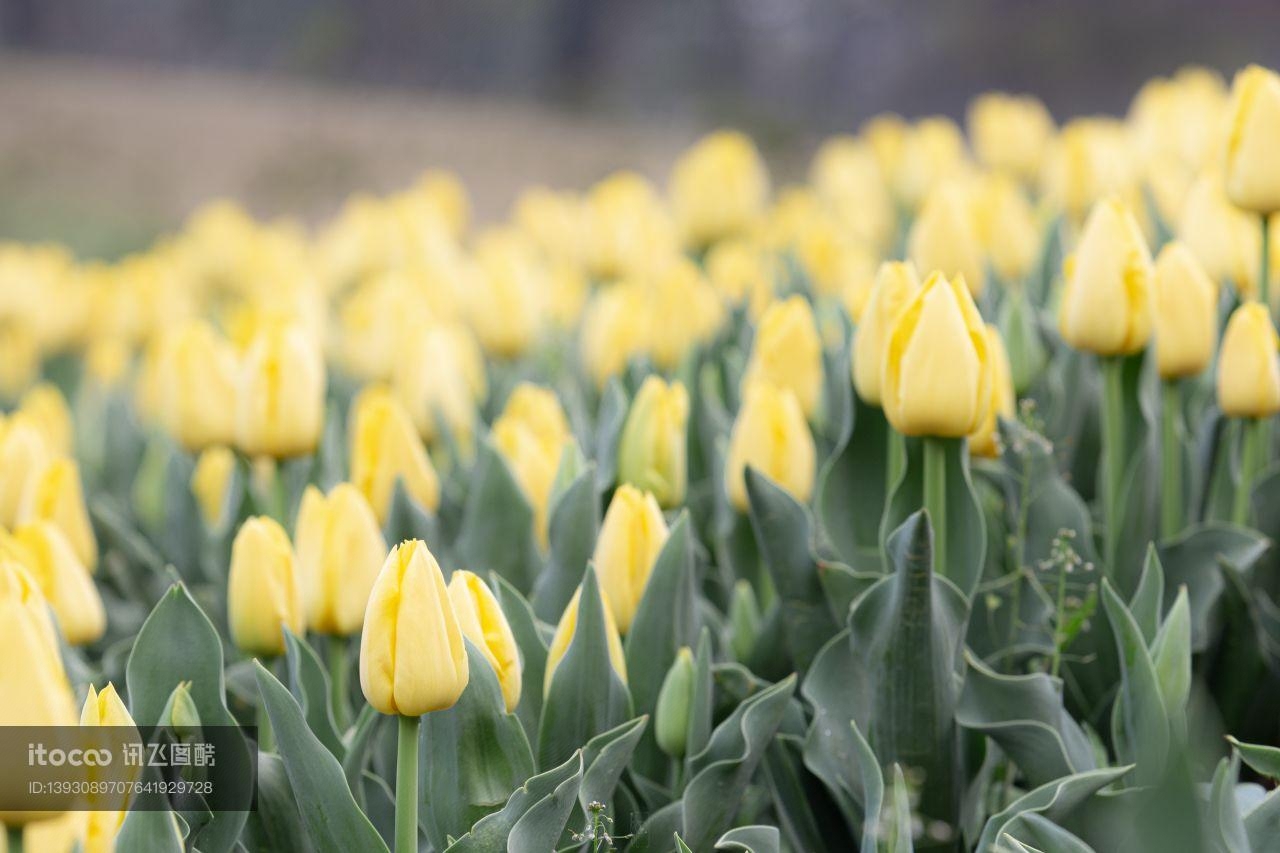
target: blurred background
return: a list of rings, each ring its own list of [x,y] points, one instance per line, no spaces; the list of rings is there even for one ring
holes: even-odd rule
[[[0,239],[60,239],[86,254],[114,255],[144,245],[210,197],[235,196],[258,215],[323,220],[354,190],[389,191],[406,185],[428,166],[456,170],[468,185],[480,219],[500,217],[519,188],[534,183],[579,188],[624,165],[663,180],[675,154],[709,128],[739,126],[757,138],[779,182],[801,173],[819,140],[887,109],[909,116],[942,113],[960,119],[971,96],[990,88],[1037,93],[1058,118],[1092,112],[1122,113],[1142,80],[1196,62],[1230,73],[1249,61],[1280,66],[1280,4],[1272,0],[974,0],[967,2],[896,0],[0,0]]]

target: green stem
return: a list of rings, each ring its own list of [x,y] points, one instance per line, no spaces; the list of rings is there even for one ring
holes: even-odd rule
[[[1259,287],[1260,301],[1271,310],[1271,305],[1269,296],[1270,284],[1270,245],[1269,218],[1267,214],[1260,214],[1261,228],[1261,239],[1260,262]]]
[[[395,853],[418,853],[418,762],[420,716],[399,716],[396,778],[395,839]]]
[[[331,693],[330,698],[335,723],[340,731],[345,730],[350,723],[350,711],[348,699],[349,688],[348,683],[349,668],[346,656],[346,638],[336,635],[327,637],[327,651]]]
[[[944,439],[925,437],[923,441],[923,459],[924,507],[927,511],[934,535],[934,571],[939,574],[949,576],[946,494],[946,443]]]
[[[1161,534],[1163,539],[1169,539],[1181,531],[1184,521],[1184,496],[1182,446],[1182,387],[1178,379],[1164,381],[1161,417],[1162,496],[1161,501]]]
[[[24,846],[24,827],[20,825],[14,826],[6,826],[6,831],[7,849],[8,853],[22,853]]]
[[[905,446],[903,436],[890,428],[888,435],[888,440],[886,470],[886,503],[891,496],[902,475],[905,465]]]
[[[1016,642],[1020,620],[1021,592],[1024,581],[1024,569],[1026,562],[1026,544],[1029,521],[1030,483],[1029,465],[1026,455],[1023,455],[1019,480],[1018,505],[1018,519],[1010,554],[1016,576],[1010,598],[1010,622],[1006,646],[1012,648]],[[1012,669],[1012,655],[1006,660]]]
[[[1066,564],[1058,566],[1059,574],[1056,594],[1055,611],[1054,649],[1051,666],[1051,674],[1054,679],[1058,678],[1060,670],[1064,638],[1062,632],[1062,626],[1065,601],[1067,568]]]
[[[1241,432],[1240,475],[1236,490],[1232,517],[1234,522],[1241,525],[1246,525],[1250,522],[1251,508],[1251,499],[1255,477],[1268,464],[1270,431],[1268,418],[1248,419],[1243,423]]]
[[[1119,356],[1101,359],[1101,369],[1104,383],[1102,409],[1103,500],[1105,526],[1104,551],[1108,571],[1115,573],[1121,529],[1122,494],[1126,455],[1125,450],[1123,360]]]

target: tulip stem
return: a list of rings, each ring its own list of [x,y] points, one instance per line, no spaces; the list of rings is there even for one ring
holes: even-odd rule
[[[1232,518],[1235,523],[1246,526],[1250,520],[1251,500],[1255,477],[1269,463],[1268,454],[1270,437],[1269,418],[1246,419],[1242,424],[1239,469],[1239,478],[1235,495]]]
[[[327,637],[328,645],[327,650],[331,692],[331,704],[336,724],[339,730],[344,730],[351,723],[348,704],[348,669],[345,638],[337,635]]]
[[[19,825],[17,826],[6,826],[7,853],[22,853],[24,846],[24,827]]]
[[[1102,407],[1103,500],[1105,523],[1105,557],[1108,570],[1115,574],[1121,530],[1121,508],[1126,455],[1125,451],[1123,361],[1120,357],[1103,358],[1101,364],[1104,387]]]
[[[395,839],[395,853],[418,853],[418,764],[420,716],[402,716],[399,720],[396,778]]]
[[[905,464],[905,452],[904,439],[902,435],[891,429],[888,434],[888,440],[886,470],[886,501],[891,497],[896,486],[901,477]]]
[[[949,575],[946,495],[946,473],[947,465],[945,440],[926,436],[922,441],[924,466],[923,476],[924,492],[924,506],[928,514],[934,535],[933,562],[934,571],[939,574]]]
[[[1270,292],[1270,242],[1269,219],[1266,213],[1260,215],[1261,229],[1261,238],[1259,284],[1260,301],[1271,311]]]
[[[1184,496],[1182,446],[1183,423],[1181,383],[1176,379],[1164,381],[1161,417],[1162,496],[1161,501],[1161,534],[1163,539],[1169,539],[1181,531],[1183,524],[1183,506]]]

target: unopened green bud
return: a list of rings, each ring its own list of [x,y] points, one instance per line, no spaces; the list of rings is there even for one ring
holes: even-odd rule
[[[730,645],[737,661],[745,661],[752,649],[759,634],[762,618],[758,602],[754,590],[748,581],[742,580],[735,583],[729,609]]]
[[[674,758],[682,758],[686,750],[694,675],[694,665],[691,650],[683,646],[665,677],[658,696],[655,712],[655,738],[660,749],[666,754]]]
[[[1008,351],[1014,388],[1018,396],[1025,394],[1044,369],[1047,362],[1047,353],[1037,321],[1034,308],[1023,291],[1015,290],[1010,292],[1000,311],[997,324]]]
[[[171,729],[178,740],[187,741],[200,736],[202,720],[190,693],[190,681],[178,683],[170,695],[160,718],[160,724]]]

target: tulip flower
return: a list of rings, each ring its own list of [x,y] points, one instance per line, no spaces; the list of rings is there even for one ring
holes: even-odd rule
[[[1217,288],[1188,247],[1180,242],[1171,242],[1163,248],[1154,265],[1154,324],[1157,367],[1161,378],[1169,380],[1196,375],[1204,370],[1212,360],[1217,340]]]
[[[1177,224],[1177,236],[1197,257],[1209,277],[1216,281],[1229,280],[1243,299],[1257,299],[1259,292],[1257,260],[1259,249],[1260,232],[1252,216],[1233,205],[1227,195],[1220,174],[1211,169],[1194,182],[1188,191]]]
[[[1280,210],[1280,163],[1276,162],[1275,151],[1280,141],[1280,75],[1252,64],[1238,73],[1233,81],[1229,117],[1229,133],[1226,144],[1226,192],[1236,207],[1258,214],[1261,225],[1260,289],[1260,300],[1270,306],[1270,234],[1267,216]]]
[[[648,273],[655,258],[668,258],[679,251],[676,228],[651,182],[634,172],[622,171],[608,176],[592,187],[587,195],[587,268],[594,279],[606,282]]]
[[[326,495],[314,486],[308,486],[304,493],[297,517],[295,539],[299,577],[308,629],[319,633],[340,636],[356,633],[361,627],[369,595],[388,551],[376,517],[361,491],[349,483],[339,483]]]
[[[881,113],[867,120],[860,128],[859,135],[869,146],[884,177],[889,181],[897,174],[907,136],[910,131],[909,125],[902,116],[892,113]]]
[[[922,119],[909,129],[904,138],[894,180],[898,195],[911,210],[918,209],[932,189],[949,179],[961,176],[971,167],[963,135],[958,127],[951,119],[939,115]]]
[[[206,526],[213,530],[222,524],[229,489],[235,467],[235,456],[233,451],[225,446],[211,446],[202,451],[197,459],[190,483],[191,490],[196,499]]]
[[[994,325],[988,323],[985,328],[987,350],[992,364],[992,379],[990,389],[990,402],[977,431],[970,435],[968,442],[970,453],[974,455],[995,458],[1001,453],[998,438],[998,422],[1000,418],[1011,419],[1016,413],[1017,399],[1013,384],[1009,358],[1000,333]]]
[[[523,382],[513,391],[502,413],[494,422],[491,433],[495,447],[506,461],[534,513],[534,531],[545,548],[547,542],[547,527],[551,492],[564,450],[573,441],[565,415],[553,391]]]
[[[396,480],[400,481],[411,498],[427,510],[437,511],[440,500],[440,485],[437,473],[405,409],[392,393],[384,386],[372,385],[360,392],[352,403],[350,451],[350,474],[352,482],[373,508],[379,522],[385,523],[390,513]]]
[[[80,725],[84,727],[135,727],[135,722],[112,684],[108,682],[101,692],[96,691],[90,683],[80,717]],[[114,840],[127,814],[128,796],[113,796],[109,801],[121,807],[89,812],[85,829],[84,846],[86,853],[107,853],[114,849]]]
[[[796,295],[775,303],[766,310],[757,327],[748,363],[742,380],[744,385],[757,381],[763,381],[793,391],[807,418],[814,419],[821,403],[823,382],[822,346],[812,308],[803,296]]]
[[[975,296],[980,295],[986,285],[986,259],[975,225],[972,202],[965,189],[955,185],[945,185],[930,193],[908,236],[908,256],[920,270],[938,270],[953,280],[958,277],[967,283]]]
[[[655,739],[662,752],[675,759],[683,758],[686,751],[690,713],[694,682],[694,663],[691,651],[688,647],[682,647],[677,654],[661,685],[654,714]]]
[[[1030,183],[1039,178],[1044,157],[1055,131],[1053,119],[1041,100],[1031,96],[990,92],[977,97],[970,105],[967,116],[969,135],[977,159],[986,167],[1006,173],[1024,183]]]
[[[648,310],[651,316],[649,331],[649,353],[657,367],[667,371],[676,370],[694,348],[707,342],[721,325],[725,315],[723,303],[698,266],[686,258],[678,258],[667,264],[644,285],[648,296]]]
[[[548,651],[544,681],[544,693],[550,690],[554,674],[568,651],[576,633],[581,590],[580,586],[566,607],[555,630]],[[612,668],[620,680],[625,684],[627,680],[627,672],[624,650],[611,609],[607,604],[603,608],[605,626],[607,651]]]
[[[520,698],[522,687],[522,669],[518,646],[506,617],[493,593],[479,576],[464,570],[457,570],[453,574],[448,585],[449,596],[462,634],[478,648],[493,669],[499,683],[507,713],[514,712]]]
[[[418,334],[408,335],[395,363],[392,386],[395,394],[409,414],[423,440],[429,442],[436,440],[448,430],[463,448],[471,446],[475,417],[474,380],[467,368],[468,356],[464,346],[465,336],[443,324],[433,324]]]
[[[858,241],[876,248],[885,248],[892,238],[896,223],[896,214],[889,188],[871,145],[865,141],[846,136],[837,136],[824,143],[816,154],[810,168],[810,182],[817,194],[831,210],[834,218]]]
[[[304,605],[295,554],[285,531],[276,521],[266,517],[255,517],[244,521],[233,542],[228,581],[228,615],[232,638],[237,647],[250,654],[264,656],[277,656],[285,652],[284,628],[300,635],[305,627]]]
[[[669,384],[655,374],[646,377],[632,403],[620,437],[618,451],[618,480],[654,495],[660,507],[677,507],[684,501],[687,484],[687,460],[689,397],[684,385],[674,381]]]
[[[418,849],[417,792],[420,715],[453,707],[466,688],[470,674],[463,635],[439,566],[423,541],[410,540],[393,547],[377,577],[367,605],[361,639],[359,672],[362,691],[370,705],[383,714],[399,715],[396,786],[395,853],[409,853]]]
[[[1083,220],[1095,204],[1111,195],[1118,195],[1131,200],[1137,189],[1137,173],[1124,124],[1114,119],[1087,117],[1069,121],[1048,150],[1044,171],[1042,192],[1053,208],[1063,210],[1069,222],[1075,224]]]
[[[700,247],[747,230],[763,212],[769,194],[769,177],[759,152],[748,136],[738,132],[720,131],[703,138],[679,158],[673,168],[668,189],[677,226],[687,246]]]
[[[0,526],[12,526],[18,519],[23,497],[47,466],[52,454],[43,438],[38,425],[29,414],[18,412],[5,421],[0,421]]]
[[[478,270],[467,293],[468,319],[484,350],[502,358],[515,358],[525,353],[537,340],[545,325],[547,311],[548,271],[531,240],[514,230],[499,230],[484,235],[476,246],[475,255]]]
[[[20,561],[39,585],[67,642],[75,647],[97,641],[106,629],[106,616],[100,596],[89,572],[77,556],[61,530],[51,522],[41,520],[17,526],[12,535],[0,532],[0,552]]]
[[[641,600],[655,561],[667,538],[668,529],[660,508],[653,495],[624,484],[616,490],[605,514],[595,546],[593,559],[604,596],[620,633],[627,634]]]
[[[72,692],[63,667],[49,606],[36,580],[21,564],[7,558],[0,560],[0,647],[6,651],[6,665],[0,668],[0,726],[74,726],[76,719]],[[6,813],[5,822],[22,824],[25,820],[11,821],[12,813]]]
[[[811,495],[814,483],[816,458],[815,442],[794,392],[758,381],[744,389],[742,405],[732,427],[725,467],[725,486],[732,505],[742,513],[750,508],[745,482],[745,470],[749,465],[771,479],[798,501],[807,502]]]
[[[852,363],[854,384],[859,397],[869,405],[880,406],[882,401],[881,381],[889,333],[899,314],[909,305],[920,286],[914,265],[909,262],[883,262],[879,269],[865,307],[856,329]]]
[[[763,247],[745,239],[721,240],[709,249],[705,259],[707,280],[731,307],[745,303],[749,317],[757,320],[773,298],[776,279],[779,275],[774,257]]]
[[[53,452],[64,455],[70,455],[74,449],[74,431],[71,413],[66,400],[56,386],[48,383],[41,383],[27,390],[19,402],[19,411],[25,413],[37,427],[46,444]]]
[[[977,191],[973,206],[975,230],[994,270],[1006,284],[1019,284],[1023,282],[1040,258],[1042,238],[1041,227],[1023,188],[1006,175],[996,174],[981,182]]]
[[[17,516],[18,524],[44,520],[50,521],[58,527],[67,538],[79,560],[91,571],[97,570],[98,546],[88,515],[78,466],[73,460],[63,457],[50,462],[36,477],[29,481],[22,498]]]
[[[190,451],[198,451],[212,445],[231,443],[235,439],[236,393],[236,357],[233,348],[206,322],[194,320],[184,325],[169,339],[161,375],[164,380],[160,398],[162,422],[175,439]]]
[[[1237,523],[1247,524],[1254,477],[1269,464],[1270,420],[1280,409],[1280,364],[1276,361],[1280,340],[1267,307],[1257,302],[1249,302],[1238,307],[1231,316],[1224,333],[1217,368],[1217,403],[1225,416],[1244,420],[1234,518]]]
[[[312,453],[318,444],[323,426],[325,386],[325,369],[321,354],[300,325],[270,324],[257,333],[244,356],[239,379],[235,441],[243,452],[251,456],[263,455],[282,458]]]

